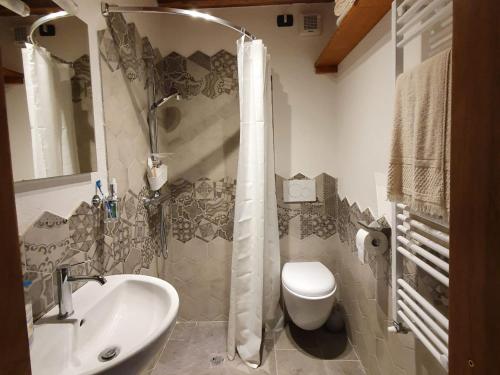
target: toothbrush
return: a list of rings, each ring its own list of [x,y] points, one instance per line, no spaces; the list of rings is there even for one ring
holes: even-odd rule
[[[102,197],[102,199],[105,205],[107,210],[110,211],[111,208],[110,207],[109,203],[105,197],[105,196],[102,190],[102,185],[100,180],[97,180],[96,182],[96,186],[98,189]]]
[[[97,180],[96,182],[96,186],[101,194],[104,199],[104,193],[103,195],[102,189],[101,180]]]

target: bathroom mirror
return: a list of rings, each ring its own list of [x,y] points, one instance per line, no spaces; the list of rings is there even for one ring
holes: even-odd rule
[[[56,19],[43,24],[33,34],[33,44],[27,42],[31,26],[39,17],[27,17],[8,16],[0,18],[0,47],[2,51],[1,67],[4,73],[9,134],[14,182],[89,173],[96,170],[96,155],[94,131],[94,119],[89,58],[89,49],[87,25],[75,16]]]

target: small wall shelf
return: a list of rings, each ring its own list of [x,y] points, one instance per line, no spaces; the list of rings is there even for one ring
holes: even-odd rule
[[[317,74],[326,73],[332,73],[336,72],[340,63],[368,33],[383,17],[391,8],[392,0],[358,0],[349,11],[340,25],[335,31],[328,43],[315,63],[315,69]]]
[[[4,80],[6,84],[23,84],[24,82],[24,77],[23,73],[20,73],[4,67],[1,67],[4,78]]]

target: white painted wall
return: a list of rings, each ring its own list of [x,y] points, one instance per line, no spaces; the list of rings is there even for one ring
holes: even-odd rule
[[[269,49],[273,71],[276,160],[276,172],[286,177],[301,172],[312,177],[324,171],[339,178],[340,194],[364,208],[368,207],[376,214],[383,214],[388,206],[384,203],[385,180],[392,124],[392,108],[394,89],[394,67],[390,35],[390,19],[387,15],[342,63],[337,74],[318,75],[314,74],[314,63],[334,29],[335,20],[330,4],[298,5],[216,9],[206,11],[240,25],[264,40]],[[106,24],[100,14],[100,1],[80,1],[79,16],[88,23],[94,98],[98,170],[92,177],[92,184],[74,184],[55,189],[20,194],[16,196],[20,233],[45,209],[63,216],[68,216],[80,200],[88,201],[94,193],[94,181],[98,177],[106,181],[106,164],[98,51],[96,30],[104,28]],[[223,48],[236,53],[235,42],[239,35],[217,25],[178,16],[154,15],[126,15],[127,19],[136,23],[141,34],[149,37],[154,47],[159,47],[163,55],[176,51],[187,56],[198,49],[208,54],[212,54]],[[323,16],[323,35],[317,38],[299,37],[297,26],[301,12],[318,13]],[[295,14],[294,28],[276,28],[276,16],[282,13]],[[140,1],[118,1],[123,5],[135,5]]]
[[[339,195],[346,198],[352,203],[356,201],[361,209],[370,208],[375,215],[383,215],[390,207],[385,201],[386,175],[392,131],[392,120],[395,79],[394,56],[391,39],[391,20],[389,12],[340,64],[338,73],[334,75],[331,87],[331,102],[335,115],[333,125],[336,131],[334,150],[335,168],[334,174],[339,180]]]
[[[30,126],[27,105],[26,89],[24,84],[7,84],[5,87],[5,93],[7,113],[7,120],[9,132],[9,138],[11,153],[12,166],[14,181],[28,180],[33,179],[34,174],[33,155]]]
[[[338,73],[332,75],[331,96],[331,103],[334,113],[333,125],[336,133],[334,149],[334,176],[338,177],[340,197],[347,197],[350,203],[357,202],[361,209],[370,208],[375,217],[385,215],[390,221],[392,208],[386,198],[387,170],[392,137],[393,121],[393,110],[395,90],[395,58],[391,30],[391,16],[389,12],[369,33],[340,64]],[[404,48],[404,71],[410,69],[422,61],[422,53],[425,44],[419,36]]]
[[[273,77],[273,90],[276,155],[276,170],[279,175],[290,176],[300,172],[312,177],[323,172],[333,173],[335,129],[334,123],[335,113],[332,103],[333,90],[330,77],[314,74],[314,63],[333,31],[335,20],[331,4],[298,4],[291,6],[269,6],[202,10],[244,27],[250,32],[263,39],[271,55],[271,62]],[[135,22],[141,35],[148,36],[153,46],[159,48],[163,56],[173,51],[188,56],[198,49],[211,56],[222,48],[236,54],[236,44],[239,34],[221,26],[186,17],[167,15],[148,15],[126,14],[128,22]],[[319,37],[300,37],[298,26],[301,12],[322,14],[323,20],[323,34]],[[276,23],[276,16],[283,13],[294,14],[294,28],[277,28]]]
[[[276,169],[278,174],[289,176],[301,172],[312,177],[324,171],[339,178],[340,196],[346,196],[350,202],[357,202],[362,209],[370,208],[375,215],[389,214],[390,207],[385,198],[386,173],[391,136],[394,87],[394,62],[389,14],[364,38],[342,63],[337,74],[315,75],[313,64],[335,28],[335,20],[330,4],[297,5],[290,6],[274,6],[202,10],[242,26],[263,40],[270,50],[273,75],[273,91],[276,157]],[[126,14],[127,20],[136,24],[141,35],[148,36],[153,46],[159,48],[163,56],[173,51],[188,56],[198,49],[210,55],[223,48],[236,53],[235,41],[238,34],[213,24],[180,16]],[[318,38],[299,37],[298,27],[300,12],[321,14],[323,19],[323,35]],[[276,16],[283,13],[294,14],[295,26],[291,28],[276,28]]]
[[[79,0],[80,6],[77,16],[85,21],[88,26],[88,32],[91,72],[92,78],[95,133],[97,160],[97,172],[91,174],[91,182],[68,184],[53,188],[36,190],[28,192],[16,194],[16,204],[19,231],[21,235],[44,211],[49,211],[64,217],[68,217],[81,201],[90,201],[95,192],[95,181],[100,178],[106,186],[107,182],[106,151],[105,147],[103,113],[98,44],[96,30],[102,29],[105,25],[100,12],[100,1],[94,0],[90,1]]]

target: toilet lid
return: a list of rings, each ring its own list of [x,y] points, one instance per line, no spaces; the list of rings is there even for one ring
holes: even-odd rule
[[[333,274],[320,262],[289,262],[284,265],[282,272],[282,282],[285,287],[296,294],[306,297],[320,297],[328,295],[334,291],[336,286]]]

